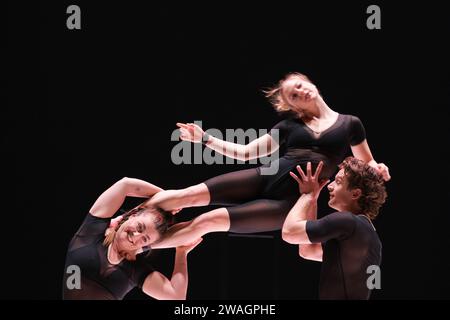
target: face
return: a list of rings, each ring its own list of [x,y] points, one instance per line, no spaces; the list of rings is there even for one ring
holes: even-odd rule
[[[328,204],[331,208],[335,209],[338,211],[348,211],[353,212],[357,203],[360,193],[360,189],[348,190],[348,181],[343,168],[336,175],[334,181],[327,186],[329,192],[330,198]]]
[[[151,244],[159,239],[160,235],[156,229],[155,220],[156,215],[148,213],[144,213],[132,216],[120,226],[116,234],[115,240],[119,251],[134,251]]]
[[[301,114],[308,109],[308,105],[310,105],[317,98],[319,94],[317,89],[315,85],[299,77],[293,77],[283,82],[283,96],[289,104],[293,110]]]

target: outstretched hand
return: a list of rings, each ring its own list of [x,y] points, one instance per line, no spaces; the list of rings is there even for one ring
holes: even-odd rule
[[[180,129],[180,139],[184,141],[194,142],[197,143],[202,142],[203,137],[204,133],[203,129],[199,126],[197,124],[191,123],[183,124],[185,123],[178,123],[176,124]]]
[[[307,171],[306,176],[299,164],[296,168],[300,177],[290,171],[290,175],[296,180],[299,185],[300,193],[303,194],[311,194],[317,199],[322,189],[330,180],[325,180],[319,183],[319,177],[323,167],[323,162],[321,161],[317,166],[314,176],[312,173],[311,162],[307,162]]]

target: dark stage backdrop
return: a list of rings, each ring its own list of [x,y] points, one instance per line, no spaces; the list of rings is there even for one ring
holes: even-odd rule
[[[448,51],[445,47],[449,34],[448,16],[440,6],[403,3],[308,2],[245,5],[239,4],[159,4],[123,1],[57,1],[40,6],[16,3],[8,8],[8,85],[1,112],[3,205],[1,240],[3,245],[1,299],[61,299],[65,255],[68,243],[98,195],[123,176],[145,179],[164,188],[182,188],[216,175],[255,165],[174,165],[171,160],[171,150],[178,143],[170,140],[176,122],[203,121],[203,128],[243,128],[270,129],[280,118],[260,91],[291,71],[305,72],[317,85],[329,106],[340,113],[358,115],[365,125],[368,141],[376,160],[389,166],[393,179],[387,185],[389,198],[375,224],[383,244],[383,260],[381,268],[381,290],[374,290],[373,299],[450,298],[448,244],[449,208],[448,167],[449,127],[448,123],[449,89]],[[277,232],[257,237],[241,237],[230,234],[210,234],[189,256],[190,282],[187,299],[316,299],[320,264],[299,259],[295,246],[284,243]],[[172,270],[174,250],[154,251],[152,258],[154,266],[169,277]],[[66,9],[72,3],[81,7],[81,30],[68,30]],[[366,7],[377,3],[381,9],[381,30],[368,30]],[[209,208],[184,209],[177,217],[180,221],[192,218]],[[320,202],[321,214],[329,213],[324,193]],[[132,291],[126,298],[149,299],[138,291]],[[131,199],[123,207],[130,208],[137,200]]]

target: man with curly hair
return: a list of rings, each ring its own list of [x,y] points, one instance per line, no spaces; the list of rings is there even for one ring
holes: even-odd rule
[[[291,172],[291,176],[298,182],[301,192],[301,196],[289,213],[283,225],[282,236],[286,242],[299,245],[299,253],[302,258],[319,261],[323,261],[319,289],[319,299],[369,299],[371,292],[367,284],[368,275],[367,271],[369,266],[380,266],[382,244],[371,221],[378,215],[379,209],[386,199],[386,192],[382,176],[367,164],[353,157],[348,157],[340,165],[334,181],[328,185],[330,198],[328,205],[338,211],[317,220],[317,200],[321,190],[329,181],[319,181],[319,177],[323,164],[319,164],[314,175],[312,174],[311,163],[307,163],[307,170],[306,175],[298,165],[298,176]]]

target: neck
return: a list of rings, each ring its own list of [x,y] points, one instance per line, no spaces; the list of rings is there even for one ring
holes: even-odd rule
[[[306,117],[310,119],[310,120],[315,119],[321,119],[330,117],[335,115],[337,113],[331,109],[326,103],[320,95],[318,95],[317,98],[312,101],[310,111],[306,113],[305,112]]]
[[[347,205],[343,205],[340,207],[336,207],[335,209],[340,212],[349,212],[355,215],[362,214],[363,214],[360,209],[357,203],[350,203]]]
[[[118,264],[122,261],[123,257],[120,256],[118,251],[116,242],[113,239],[113,242],[109,245],[108,250],[108,259],[111,264]]]
[[[346,210],[356,215],[363,214],[361,211],[360,207],[359,206],[357,203],[355,203],[351,205],[350,204],[348,210]]]
[[[318,118],[322,118],[330,116],[335,114],[336,112],[331,109],[326,103],[323,99],[322,96],[318,95],[314,102],[315,102],[315,106],[316,112],[315,116]]]

